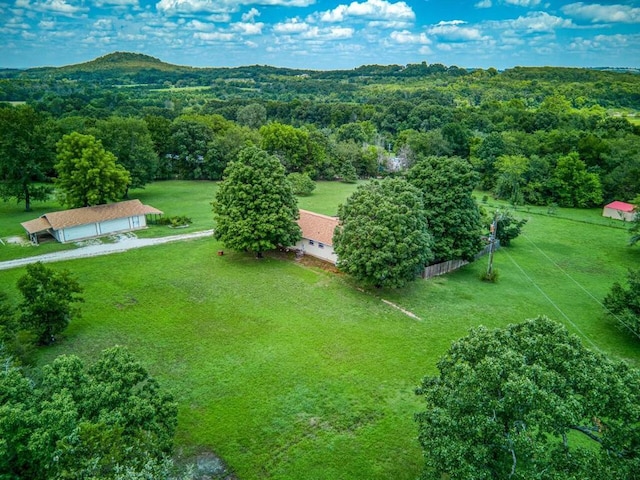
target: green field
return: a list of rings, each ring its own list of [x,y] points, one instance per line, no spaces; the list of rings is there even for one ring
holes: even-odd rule
[[[561,211],[554,215],[522,208],[517,214],[530,220],[512,247],[496,252],[494,266],[501,272],[498,284],[483,283],[477,279],[486,266],[486,258],[445,277],[417,281],[401,291],[362,290],[345,277],[275,254],[259,261],[248,255],[226,251],[223,257],[215,253],[224,247],[210,239],[163,245],[107,256],[54,264],[54,268],[69,268],[86,288],[83,318],[72,323],[59,345],[39,351],[38,361],[42,364],[63,353],[75,353],[90,361],[102,349],[116,344],[128,346],[180,403],[177,449],[184,455],[210,450],[222,457],[239,479],[415,479],[422,463],[413,416],[422,406],[413,391],[424,375],[436,373],[436,362],[454,340],[476,325],[499,326],[544,314],[566,325],[588,346],[640,367],[640,346],[604,314],[600,301],[615,280],[623,280],[627,267],[640,265],[640,249],[627,247],[628,234],[625,229],[598,223],[597,212]],[[212,228],[210,205],[216,184],[201,182],[161,182],[133,195],[171,215],[191,215],[193,231]],[[313,196],[300,199],[300,207],[331,214],[356,186],[322,182]],[[20,212],[1,203],[0,228],[11,230],[15,222],[23,221]],[[24,269],[0,271],[0,284],[15,299],[15,282]],[[144,235],[165,235],[166,227],[153,226]],[[15,252],[44,247],[0,247]]]

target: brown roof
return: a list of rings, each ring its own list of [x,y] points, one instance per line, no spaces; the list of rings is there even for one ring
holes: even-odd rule
[[[329,246],[333,244],[332,240],[334,231],[339,223],[339,219],[337,218],[300,209],[299,211],[300,217],[298,223],[302,231],[302,237],[305,238],[317,241]]]
[[[62,211],[48,213],[43,215],[40,218],[20,224],[30,233],[35,233],[47,230],[50,228],[57,230],[64,228],[111,220],[145,214],[162,214],[163,212],[153,207],[141,203],[139,199],[121,202],[73,209]]]

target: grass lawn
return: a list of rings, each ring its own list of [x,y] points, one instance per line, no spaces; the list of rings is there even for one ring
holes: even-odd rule
[[[623,279],[627,267],[640,265],[640,249],[626,247],[626,230],[572,219],[521,211],[517,214],[530,219],[522,236],[496,254],[494,264],[501,274],[498,284],[483,283],[477,279],[486,266],[486,258],[445,277],[416,282],[401,291],[361,290],[345,277],[274,254],[259,262],[249,255],[225,251],[224,257],[215,254],[223,246],[209,239],[151,247],[125,253],[54,264],[54,268],[69,268],[86,288],[82,319],[73,322],[59,345],[38,352],[41,364],[65,352],[92,359],[103,349],[116,344],[128,346],[180,403],[177,448],[187,454],[207,449],[221,456],[241,479],[415,479],[420,473],[422,461],[413,416],[422,406],[413,391],[424,375],[436,373],[436,361],[454,341],[476,325],[501,326],[545,313],[579,335],[587,346],[640,366],[640,343],[633,341],[604,315],[599,303],[614,281]],[[195,182],[163,182],[150,186],[138,197],[170,214],[192,216],[195,230],[206,230],[214,184]],[[316,194],[300,200],[301,207],[332,215],[355,185],[319,184]],[[15,298],[14,284],[24,269],[0,271],[0,284]]]

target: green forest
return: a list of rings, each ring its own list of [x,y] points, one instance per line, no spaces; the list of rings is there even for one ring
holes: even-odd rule
[[[57,141],[73,132],[94,136],[130,174],[130,188],[136,188],[158,179],[220,179],[225,167],[245,145],[255,145],[280,158],[288,173],[305,173],[315,180],[354,180],[398,174],[426,156],[459,157],[470,162],[479,177],[479,188],[513,204],[552,205],[584,208],[598,206],[614,200],[631,201],[639,194],[640,170],[640,75],[632,72],[571,68],[518,67],[499,72],[492,68],[471,70],[438,64],[368,65],[349,70],[323,71],[286,69],[259,65],[235,68],[195,68],[171,65],[147,55],[117,52],[83,64],[63,67],[0,71],[0,125],[2,138],[18,139],[10,144],[4,143],[0,169],[3,197],[28,202],[44,197],[42,184],[57,176],[54,167]]]
[[[254,478],[293,479],[606,479],[640,479],[639,271],[631,269],[640,257],[640,214],[630,224],[601,216],[601,206],[614,200],[640,203],[640,74],[630,70],[559,68],[466,69],[438,64],[367,65],[351,70],[296,70],[258,65],[235,68],[195,68],[168,64],[147,55],[116,52],[81,65],[0,71],[0,227],[14,235],[22,222],[50,209],[100,205],[128,198],[144,201],[168,214],[139,233],[141,237],[181,237],[170,244],[63,262],[70,268],[43,266],[38,254],[83,246],[0,242],[3,259],[30,257],[31,263],[0,265],[0,480],[49,479],[177,480]],[[300,237],[299,208],[339,217],[331,246],[339,257],[334,267],[291,250]],[[453,273],[417,281],[427,265],[452,260],[471,262]],[[204,235],[188,239],[174,233],[174,226]],[[489,264],[475,256],[488,242]]]

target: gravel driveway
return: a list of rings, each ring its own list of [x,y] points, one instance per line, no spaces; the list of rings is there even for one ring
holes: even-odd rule
[[[29,264],[39,262],[46,263],[81,258],[92,257],[127,251],[127,250],[149,246],[210,236],[213,234],[213,230],[207,230],[198,232],[154,238],[123,237],[115,243],[103,243],[90,245],[74,249],[40,255],[32,256],[8,261],[0,262],[0,270],[5,270],[20,267]]]

